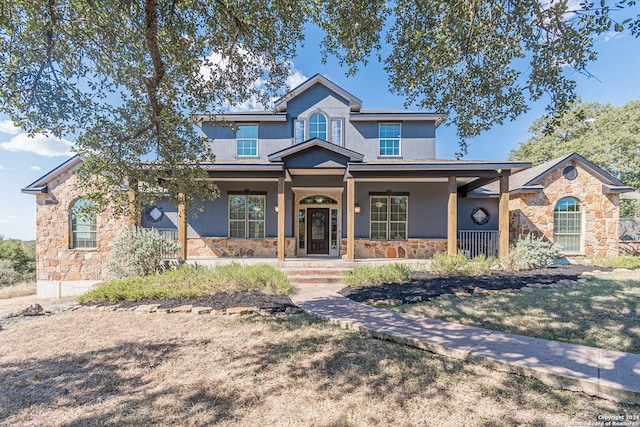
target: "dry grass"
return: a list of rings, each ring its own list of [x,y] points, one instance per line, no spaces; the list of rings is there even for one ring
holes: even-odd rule
[[[535,380],[493,371],[393,343],[372,339],[321,322],[307,316],[230,318],[207,315],[138,315],[128,312],[100,312],[86,309],[18,324],[0,332],[2,343],[0,350],[0,425],[223,425],[362,426],[385,425],[511,426],[596,421],[599,414],[638,413],[639,409],[548,387]]]
[[[599,275],[592,281],[564,288],[536,290],[530,293],[506,294],[465,298],[440,298],[420,304],[402,306],[395,309],[416,315],[522,335],[597,347],[606,349],[640,354],[640,270]]]
[[[29,282],[23,282],[13,285],[4,287],[0,287],[0,299],[5,299],[36,294],[36,281],[31,281]]]

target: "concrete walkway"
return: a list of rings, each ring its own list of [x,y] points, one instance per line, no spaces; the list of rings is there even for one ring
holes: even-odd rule
[[[355,302],[336,293],[343,285],[307,285],[295,287],[293,301],[305,311],[342,327],[369,334],[378,338],[390,340],[430,351],[439,354],[486,365],[496,369],[534,377],[551,386],[583,392],[592,395],[623,402],[640,404],[640,355],[611,351],[590,347],[521,336],[399,313],[372,307]]]

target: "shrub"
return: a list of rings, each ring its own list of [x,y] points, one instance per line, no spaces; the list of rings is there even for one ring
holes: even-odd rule
[[[111,259],[107,266],[109,273],[115,278],[142,277],[162,271],[164,267],[164,260],[165,254],[175,252],[180,248],[180,244],[169,239],[163,236],[154,229],[136,228],[128,228],[114,243]]]
[[[359,266],[354,268],[350,271],[345,272],[344,281],[346,285],[351,286],[380,285],[387,283],[400,283],[407,282],[410,278],[411,269],[408,265],[400,263],[394,263],[375,266]]]
[[[516,271],[530,269],[540,268],[554,263],[556,259],[561,256],[560,252],[557,246],[550,242],[545,241],[543,237],[535,237],[530,234],[523,238],[518,239],[503,264],[504,269],[508,271]]]
[[[452,255],[438,253],[432,258],[430,270],[435,274],[450,275],[459,274],[465,271],[469,260],[464,255],[460,254]]]
[[[443,254],[436,254],[433,258],[431,264],[431,272],[444,275],[481,275],[490,274],[494,271],[500,269],[501,265],[496,258],[490,257],[479,256],[469,261],[464,255],[460,254],[453,255]]]
[[[28,246],[19,240],[13,239],[5,239],[4,236],[0,235],[0,260],[5,260],[10,262],[10,266],[6,266],[2,268],[11,268],[20,274],[33,272],[35,269],[35,251],[34,246]]]
[[[142,277],[136,277],[111,281],[83,295],[79,299],[80,303],[89,302],[101,302],[136,301],[147,299],[188,298],[214,294],[220,292],[259,292],[270,294],[290,295],[292,291],[289,281],[283,272],[273,267],[263,264],[246,266],[239,263],[233,263],[212,268],[185,265],[173,270],[166,271],[161,274]]]
[[[13,267],[11,261],[4,259],[0,259],[0,287],[9,286],[13,285],[17,280],[20,275]]]

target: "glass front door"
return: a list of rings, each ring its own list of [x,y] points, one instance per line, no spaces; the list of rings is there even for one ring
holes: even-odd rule
[[[307,254],[329,254],[329,208],[308,208],[307,212]]]

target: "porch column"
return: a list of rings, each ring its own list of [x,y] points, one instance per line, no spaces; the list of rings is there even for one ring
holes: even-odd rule
[[[184,193],[179,193],[178,198],[179,201],[178,206],[178,240],[181,246],[178,252],[178,256],[179,260],[186,261],[187,259],[187,219],[186,196]]]
[[[349,177],[347,180],[347,247],[347,262],[353,262],[355,257],[355,218],[355,183],[354,178]]]
[[[278,180],[278,219],[277,242],[277,257],[278,261],[284,261],[285,259],[286,244],[285,239],[285,177],[279,177]]]
[[[500,176],[499,211],[498,217],[499,227],[499,241],[498,254],[500,259],[504,258],[508,255],[509,249],[509,176]]]
[[[454,176],[450,176],[448,182],[448,191],[449,195],[448,202],[447,231],[447,246],[449,255],[453,255],[457,254],[457,178]]]
[[[136,193],[138,188],[137,181],[131,181],[128,192],[128,215],[127,222],[129,227],[140,227],[140,216],[138,211],[136,208]]]

